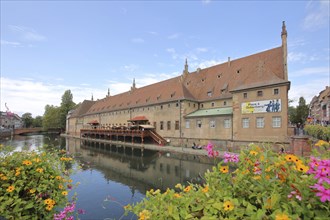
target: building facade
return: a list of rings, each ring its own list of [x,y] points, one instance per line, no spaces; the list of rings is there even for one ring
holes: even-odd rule
[[[310,103],[309,107],[310,109],[309,122],[313,124],[317,124],[328,125],[330,122],[330,87],[326,86],[326,88],[320,92],[318,96],[314,96]]]
[[[89,121],[98,121],[101,127],[126,126],[129,120],[135,117],[144,116],[160,135],[167,139],[172,146],[190,146],[194,142],[198,144],[205,144],[210,141],[223,146],[231,147],[253,142],[274,142],[284,144],[289,143],[288,135],[288,91],[290,87],[287,69],[287,33],[284,21],[281,34],[282,42],[281,46],[245,57],[233,60],[229,58],[227,62],[204,69],[199,68],[193,72],[189,72],[187,59],[181,75],[173,78],[140,88],[136,88],[134,80],[130,90],[120,94],[111,96],[110,94],[103,99],[96,101],[85,101],[67,117],[67,134],[79,135],[80,129],[89,127]]]
[[[1,128],[12,129],[19,128],[23,127],[23,122],[21,118],[16,114],[9,112],[0,112],[0,126]]]

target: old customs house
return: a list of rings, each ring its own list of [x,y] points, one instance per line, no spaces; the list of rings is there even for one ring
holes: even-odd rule
[[[283,21],[281,36],[282,42],[281,46],[234,60],[228,58],[227,62],[203,69],[198,68],[195,72],[189,72],[187,59],[181,75],[173,78],[143,87],[137,88],[134,81],[130,90],[121,94],[113,95],[108,94],[105,98],[95,101],[85,100],[74,110],[68,113],[66,134],[77,136],[90,136],[112,140],[142,143],[165,144],[176,146],[190,147],[193,143],[204,145],[210,141],[217,145],[227,148],[240,146],[247,143],[256,142],[269,142],[283,144],[288,144],[288,91],[290,87],[287,69],[287,30]],[[98,134],[94,133],[88,133],[94,131],[102,131]]]

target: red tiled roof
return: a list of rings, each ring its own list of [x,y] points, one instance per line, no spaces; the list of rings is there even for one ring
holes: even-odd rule
[[[93,120],[87,123],[88,124],[98,124],[100,123],[96,120]]]
[[[189,73],[183,76],[179,76],[140,88],[136,88],[126,92],[116,95],[107,97],[97,101],[91,106],[85,114],[92,114],[126,109],[176,101],[185,99],[198,101],[231,98],[234,91],[275,84],[284,83],[288,83],[284,75],[283,53],[282,46],[272,49],[214,66]]]
[[[128,120],[129,121],[148,121],[148,119],[144,116],[137,116],[132,119]]]

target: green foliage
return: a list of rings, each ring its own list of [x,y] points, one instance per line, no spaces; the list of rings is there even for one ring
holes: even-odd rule
[[[301,123],[299,124],[304,124],[308,116],[309,110],[308,105],[306,105],[306,102],[304,98],[302,97],[300,97],[298,106],[296,107],[294,107],[290,106],[288,110],[289,114],[289,119],[291,123],[296,124]]]
[[[250,150],[242,150],[239,157],[239,162],[235,164],[232,162],[226,163],[222,161],[210,171],[205,174],[205,182],[204,186],[192,184],[185,186],[178,184],[175,189],[168,189],[163,193],[158,190],[151,190],[146,193],[146,198],[137,204],[125,206],[126,214],[130,211],[135,213],[141,219],[201,219],[205,220],[220,219],[326,219],[330,216],[330,207],[328,201],[322,202],[310,186],[317,182],[313,175],[307,173],[308,168],[306,160],[290,154],[279,154],[271,151],[269,147],[264,146],[261,148],[254,144],[250,144]]]
[[[66,124],[66,117],[69,111],[73,109],[76,105],[73,101],[73,96],[70,90],[66,90],[62,96],[62,100],[60,108],[60,126],[61,128],[65,128]]]
[[[61,112],[60,111],[60,107],[58,107],[51,105],[46,105],[45,110],[45,112],[43,118],[43,128],[47,130],[47,129],[52,128],[59,128],[61,125],[60,120],[60,116]]]
[[[51,105],[46,105],[45,108],[45,112],[43,118],[43,128],[47,130],[47,129],[52,128],[60,128],[65,129],[66,123],[66,117],[69,111],[73,109],[76,105],[72,100],[73,98],[72,94],[70,90],[66,90],[68,91],[65,91],[62,97],[62,99],[61,106],[59,107]]]
[[[69,171],[65,169],[65,165],[73,159],[65,157],[64,152],[28,152],[26,151],[9,153],[7,147],[0,145],[0,183],[0,215],[8,220],[13,219],[51,219],[56,212],[55,207],[63,207],[67,202],[67,189],[72,181],[68,177]]]
[[[312,136],[317,139],[325,140],[329,141],[330,139],[330,127],[327,127],[319,125],[306,125],[304,128],[307,133],[308,134]]]
[[[24,127],[28,128],[32,126],[33,122],[33,118],[31,113],[24,113],[21,118],[22,118],[24,125]]]
[[[33,120],[32,126],[35,127],[42,127],[42,123],[43,117],[41,116],[36,116]]]

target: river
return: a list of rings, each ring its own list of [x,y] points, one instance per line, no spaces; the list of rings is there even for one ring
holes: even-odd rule
[[[85,214],[79,216],[80,219],[96,220],[107,219],[136,219],[136,215],[123,216],[124,211],[123,206],[141,201],[145,196],[146,191],[152,189],[158,189],[165,190],[168,188],[173,188],[178,183],[194,182],[199,183],[203,182],[203,175],[207,169],[211,169],[214,162],[205,156],[198,156],[169,152],[162,152],[147,150],[142,151],[139,149],[121,145],[119,146],[94,142],[83,142],[79,139],[61,137],[57,135],[30,135],[26,136],[16,136],[12,139],[0,140],[1,144],[14,146],[16,151],[23,150],[35,150],[39,147],[45,144],[66,150],[72,154],[76,155],[77,164],[74,172],[71,176],[74,183],[79,182],[79,186],[70,192],[70,197],[77,193],[77,208],[85,210]]]

